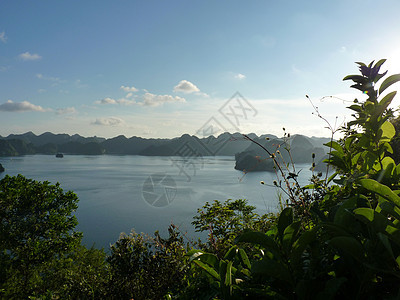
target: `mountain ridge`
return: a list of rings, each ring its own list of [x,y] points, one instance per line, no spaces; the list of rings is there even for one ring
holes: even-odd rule
[[[129,138],[123,135],[107,139],[95,136],[91,137],[84,137],[77,134],[72,135],[66,134],[54,134],[49,131],[36,136],[32,131],[22,134],[11,134],[6,137],[0,137],[0,156],[13,156],[37,154],[44,154],[53,155],[57,153],[85,155],[100,155],[104,154],[119,155],[166,156],[179,156],[184,157],[186,161],[192,157],[213,156],[235,156],[236,162],[235,168],[244,171],[258,171],[271,169],[268,153],[245,136],[237,132],[233,133],[225,132],[216,137],[212,135],[201,138],[194,135],[184,134],[179,137],[170,139],[162,138],[145,138],[134,136]],[[281,138],[270,134],[257,135],[251,132],[248,137],[267,148],[271,153],[281,149],[282,159],[288,162],[291,158],[294,162],[307,163],[312,162],[311,153],[315,153],[315,161],[317,162],[326,154],[327,150],[323,149],[323,144],[327,142],[327,138],[308,137],[303,135],[295,135]],[[293,156],[290,158],[284,149],[289,147]]]

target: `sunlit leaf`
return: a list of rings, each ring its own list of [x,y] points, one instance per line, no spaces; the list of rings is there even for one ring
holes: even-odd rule
[[[376,193],[386,199],[393,202],[396,206],[400,207],[400,197],[395,194],[390,188],[372,179],[361,179],[360,182],[361,186],[370,191]]]
[[[393,84],[399,81],[400,81],[400,74],[395,74],[386,78],[382,83],[379,89],[379,92],[380,94],[389,87]]]
[[[219,281],[220,279],[220,277],[217,271],[213,268],[209,266],[209,265],[197,260],[194,260],[194,263],[197,265],[213,277]]]
[[[392,123],[388,121],[387,121],[382,124],[381,129],[383,131],[382,136],[383,139],[387,139],[389,140],[393,138],[396,132],[394,127]]]

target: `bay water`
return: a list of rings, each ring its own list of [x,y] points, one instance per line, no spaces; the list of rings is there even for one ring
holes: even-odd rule
[[[18,157],[1,157],[0,161],[6,171],[0,174],[0,180],[7,174],[11,176],[21,174],[28,178],[54,183],[59,182],[64,191],[72,190],[79,196],[79,207],[75,213],[79,222],[77,229],[83,232],[84,236],[83,242],[88,246],[103,247],[107,250],[118,238],[121,232],[129,233],[133,229],[137,232],[143,232],[151,235],[158,229],[162,235],[166,234],[168,226],[173,223],[191,238],[200,237],[194,230],[191,224],[196,211],[208,201],[218,200],[222,202],[228,199],[246,199],[256,207],[258,213],[276,212],[278,208],[278,189],[271,184],[277,179],[274,172],[264,172],[244,173],[234,169],[235,161],[234,157],[228,156],[203,157],[193,158],[189,162],[180,157],[121,156],[107,155],[94,156],[74,155],[65,155],[62,159],[51,155],[31,155]],[[311,176],[310,165],[296,165],[297,171],[301,170],[299,180],[304,185]],[[259,183],[265,181],[265,186]]]

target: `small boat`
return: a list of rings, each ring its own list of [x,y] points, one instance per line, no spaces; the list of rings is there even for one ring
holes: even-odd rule
[[[61,153],[57,153],[56,156],[58,158],[63,158],[63,154]]]

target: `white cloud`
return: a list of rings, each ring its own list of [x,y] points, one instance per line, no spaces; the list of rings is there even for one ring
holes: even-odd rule
[[[122,126],[126,123],[121,119],[116,117],[110,117],[108,118],[97,118],[96,121],[95,121],[91,123],[92,125],[109,126]]]
[[[5,33],[5,31],[1,31],[3,32],[0,32],[0,41],[4,43],[8,42],[7,41],[7,37]]]
[[[246,78],[246,76],[240,73],[236,74],[234,77],[237,79],[242,80]]]
[[[95,101],[96,104],[117,104],[117,101],[116,100],[109,97],[107,97],[98,101]]]
[[[131,105],[137,103],[133,100],[131,100],[123,98],[116,100],[112,98],[108,97],[105,98],[94,102],[96,103],[94,104],[100,104],[104,105],[111,104]]]
[[[117,103],[123,105],[132,105],[137,103],[133,100],[125,99],[126,98],[123,98],[116,100]]]
[[[174,87],[173,91],[176,92],[182,92],[188,94],[200,91],[198,87],[192,83],[186,80],[182,80]]]
[[[137,89],[133,86],[130,87],[126,86],[121,86],[120,89],[124,90],[126,92],[135,92],[139,90]]]
[[[68,107],[66,108],[60,108],[56,110],[56,114],[58,115],[73,114],[77,113],[76,109],[73,107]]]
[[[139,102],[138,104],[140,105],[149,106],[159,106],[164,104],[165,103],[183,102],[187,102],[184,98],[178,96],[164,95],[157,95],[149,93],[145,93],[143,96],[143,102]]]
[[[32,54],[28,52],[24,52],[26,53],[23,53],[19,55],[20,59],[24,60],[25,61],[31,61],[38,60],[42,58],[40,55],[36,54]]]
[[[13,102],[12,100],[8,100],[7,102],[0,105],[0,111],[11,112],[20,112],[31,111],[35,111],[44,112],[49,110],[45,109],[40,106],[35,105],[27,101],[19,102]]]
[[[125,97],[125,98],[129,98],[133,96],[133,93],[132,92],[128,93]]]
[[[37,75],[36,73],[36,77],[39,79],[41,79],[49,81],[57,82],[61,82],[60,78],[56,77],[53,77],[45,76],[42,74],[38,73]]]

